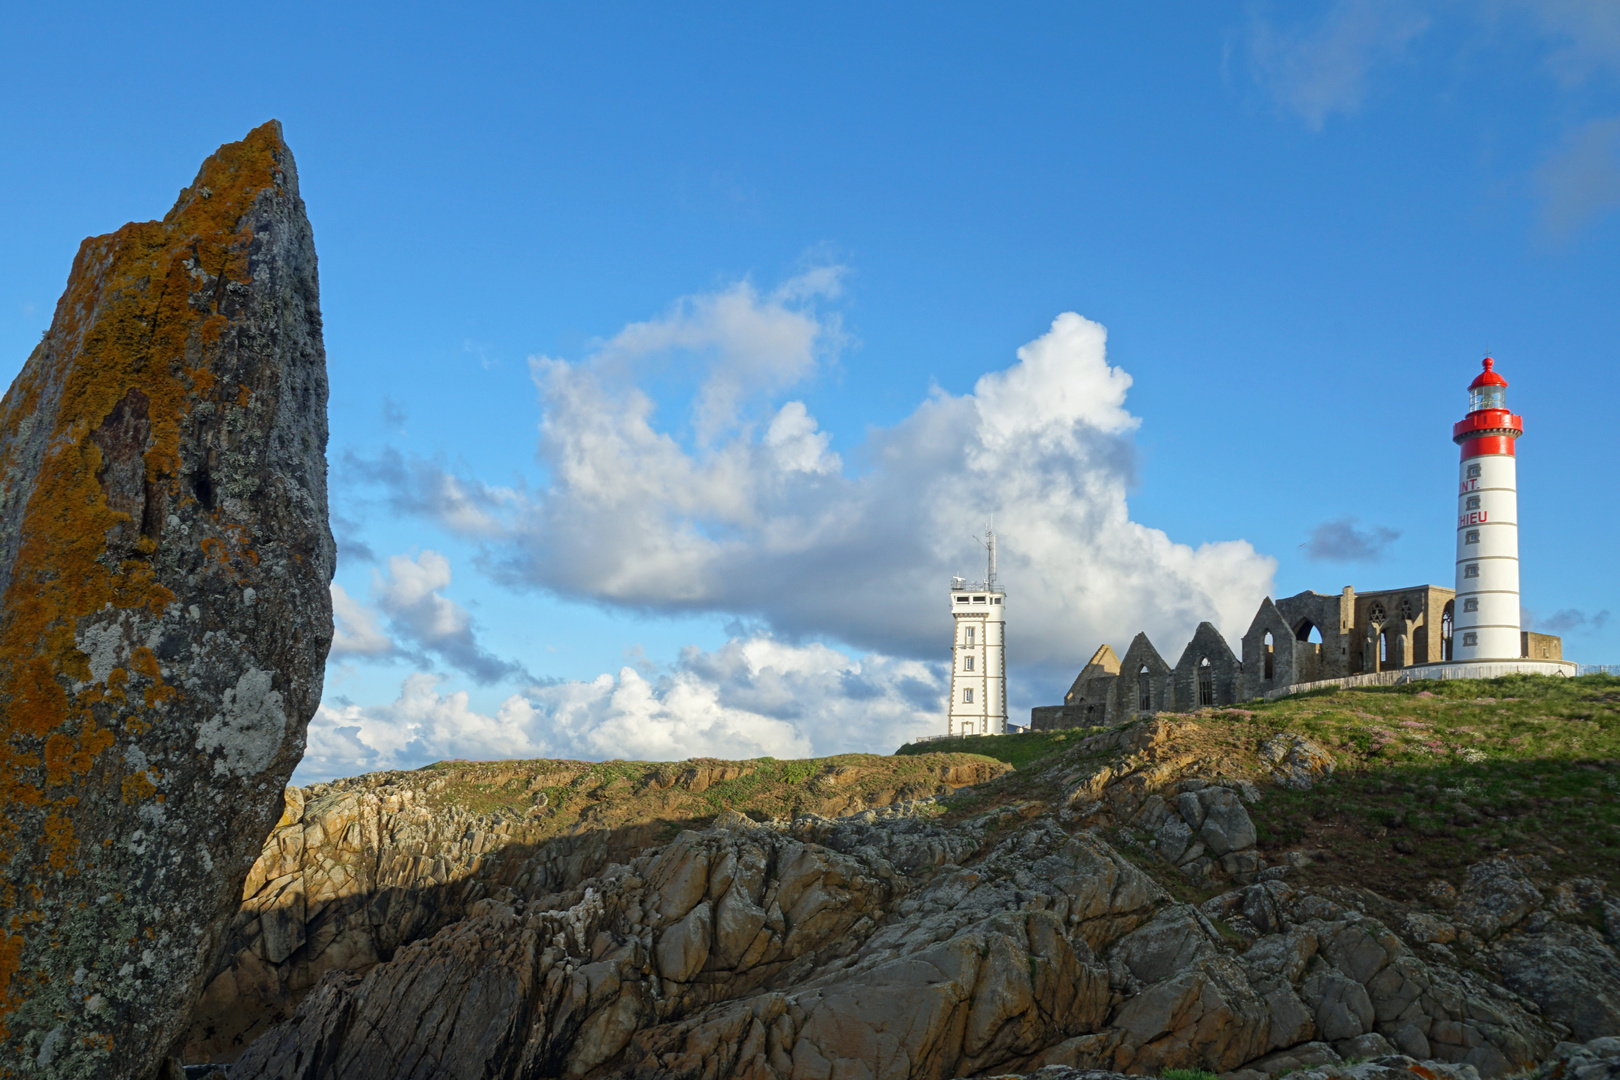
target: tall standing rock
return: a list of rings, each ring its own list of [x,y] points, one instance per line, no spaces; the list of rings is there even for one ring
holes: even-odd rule
[[[327,385],[312,234],[279,123],[270,122],[212,155],[163,221],[136,223],[83,243],[49,330],[0,404],[0,1077],[147,1077],[157,1070],[184,1027],[263,840],[281,814],[283,786],[301,755],[332,632],[329,590],[335,555],[327,520],[325,462]]]

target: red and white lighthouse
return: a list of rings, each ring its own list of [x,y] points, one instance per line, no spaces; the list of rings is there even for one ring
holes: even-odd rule
[[[1452,647],[1452,660],[1517,660],[1521,655],[1521,633],[1515,443],[1523,430],[1521,416],[1513,415],[1506,406],[1507,380],[1495,372],[1493,359],[1485,358],[1482,373],[1469,385],[1469,414],[1454,426],[1453,439],[1461,448],[1456,543],[1456,586]]]

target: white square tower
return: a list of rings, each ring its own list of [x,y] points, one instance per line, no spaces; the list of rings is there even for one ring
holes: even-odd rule
[[[995,577],[994,531],[988,531],[986,541],[989,557],[989,572],[984,583],[970,583],[955,577],[950,592],[954,629],[947,735],[953,736],[1006,734],[1007,715],[1005,665],[1005,594],[997,588]]]

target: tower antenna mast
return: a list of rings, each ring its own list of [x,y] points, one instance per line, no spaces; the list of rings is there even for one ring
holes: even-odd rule
[[[988,560],[987,578],[985,583],[988,590],[992,591],[996,589],[997,566],[996,541],[992,522],[987,525],[985,538],[981,540],[976,535],[974,539],[986,548]]]

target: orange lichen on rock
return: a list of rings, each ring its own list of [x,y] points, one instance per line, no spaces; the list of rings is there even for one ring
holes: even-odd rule
[[[270,827],[259,812],[220,815],[221,803],[271,782],[278,791],[299,754],[329,636],[330,535],[325,522],[325,376],[312,239],[279,125],[271,121],[212,155],[166,216],[83,241],[49,330],[0,404],[0,865],[8,882],[0,917],[17,929],[0,955],[0,1062],[38,1054],[45,1024],[53,1032],[54,1076],[150,1072],[177,1022],[164,1002],[187,995],[207,964],[222,898],[240,889],[239,866]],[[100,943],[144,936],[168,937],[174,959],[115,965]],[[116,908],[95,898],[126,891],[142,902]],[[78,955],[72,963],[40,952],[50,940]],[[212,543],[227,554],[222,567],[199,555]],[[186,799],[158,791],[159,778],[185,787]],[[62,884],[69,877],[88,879],[85,896]],[[284,602],[254,603],[260,592]]]

